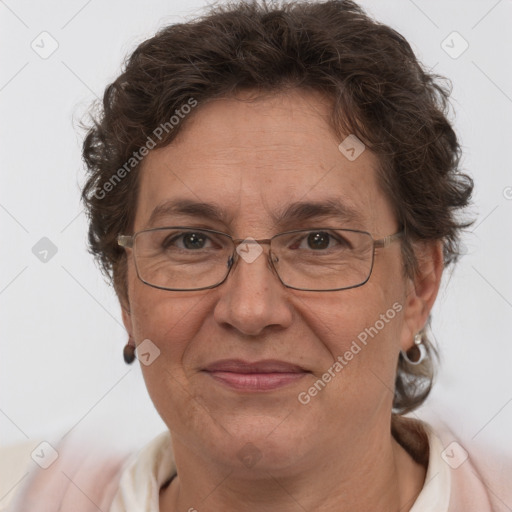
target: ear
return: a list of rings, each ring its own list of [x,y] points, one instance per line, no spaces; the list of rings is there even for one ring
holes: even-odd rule
[[[414,345],[414,337],[425,325],[438,293],[440,285],[444,265],[443,258],[443,246],[441,241],[435,241],[433,242],[422,242],[416,243],[414,249],[418,263],[418,267],[416,275],[412,278],[407,280],[408,284],[404,301],[404,324],[402,329],[400,342],[402,350],[406,351]]]

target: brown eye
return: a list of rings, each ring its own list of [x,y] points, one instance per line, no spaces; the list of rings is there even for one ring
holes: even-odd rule
[[[198,232],[183,232],[176,234],[176,231],[174,234],[164,239],[162,243],[162,248],[166,250],[177,249],[184,249],[193,251],[208,248],[207,246],[208,242],[211,242],[209,238],[206,234]]]
[[[330,235],[325,232],[313,232],[308,235],[307,239],[308,247],[314,250],[325,249],[329,247],[330,239]]]
[[[183,244],[185,248],[190,249],[202,249],[204,246],[206,240],[206,236],[202,234],[196,233],[188,233],[183,236]]]

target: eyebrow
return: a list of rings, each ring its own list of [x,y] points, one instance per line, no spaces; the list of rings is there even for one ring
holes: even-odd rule
[[[342,202],[336,198],[330,198],[320,201],[300,201],[289,204],[272,217],[277,224],[283,224],[293,222],[300,222],[312,219],[329,218],[335,218],[344,223],[351,223],[363,224],[363,215],[354,208]]]
[[[359,211],[335,198],[329,198],[321,201],[300,201],[289,204],[276,212],[270,214],[273,221],[277,226],[282,226],[301,223],[312,219],[335,218],[346,224],[353,224],[364,225],[364,217]],[[148,221],[148,225],[152,225],[158,220],[175,215],[203,218],[222,222],[226,225],[230,223],[231,218],[225,210],[217,204],[186,199],[168,200],[154,208]]]
[[[187,199],[180,199],[176,200],[169,200],[155,207],[150,216],[148,221],[148,225],[151,225],[161,218],[177,215],[197,217],[201,217],[220,221],[227,223],[227,216],[223,209],[212,203],[200,202]]]

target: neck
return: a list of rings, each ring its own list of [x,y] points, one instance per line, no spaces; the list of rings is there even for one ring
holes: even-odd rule
[[[284,471],[263,470],[253,472],[250,478],[244,476],[236,469],[227,469],[198,457],[178,442],[174,443],[175,457],[180,473],[160,494],[160,512],[175,512],[179,510],[208,512],[244,510],[250,512],[313,510],[336,512],[378,510],[407,512],[411,508],[423,486],[426,471],[425,467],[413,461],[409,454],[388,434],[385,438],[372,443],[373,449],[369,449],[367,443],[358,442],[352,443],[349,451],[339,446],[334,450],[331,445],[321,457],[312,457]]]

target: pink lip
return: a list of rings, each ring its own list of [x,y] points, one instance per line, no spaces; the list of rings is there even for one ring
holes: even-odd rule
[[[285,362],[276,360],[264,360],[251,363],[236,359],[221,360],[207,366],[204,371],[216,380],[221,382],[234,389],[248,391],[265,391],[279,388],[295,382],[302,378],[309,372],[299,366]]]

